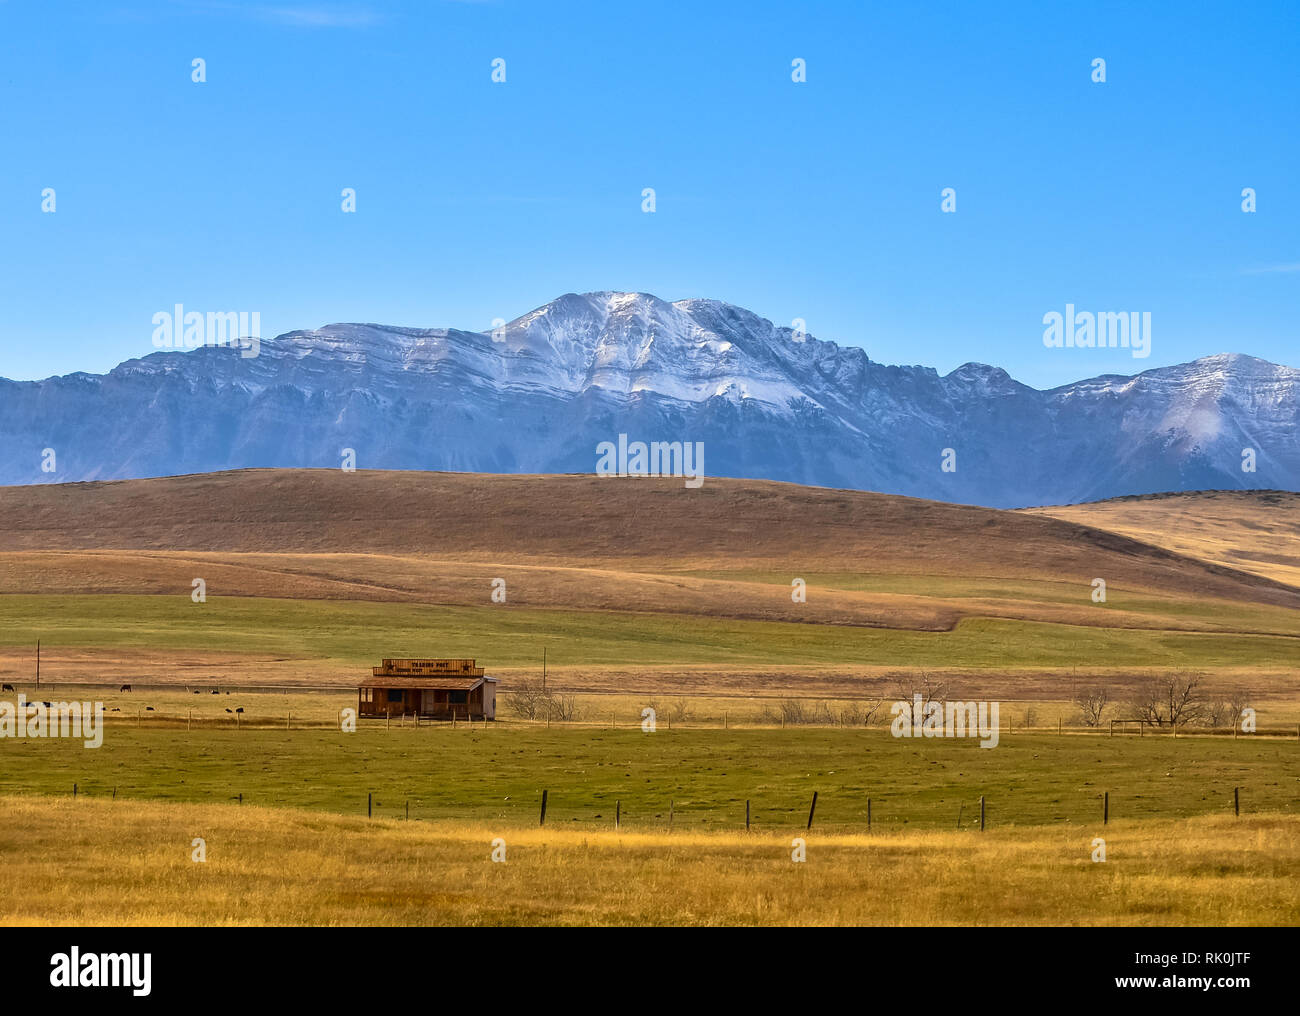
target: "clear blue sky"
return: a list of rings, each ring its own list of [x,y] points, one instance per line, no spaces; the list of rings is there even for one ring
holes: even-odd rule
[[[622,289],[727,299],[783,324],[801,316],[815,336],[864,347],[875,360],[951,368],[970,360],[997,364],[1037,388],[1234,350],[1300,366],[1300,7],[1297,3],[1012,3],[570,2],[99,0],[0,0],[0,375],[23,380],[80,370],[99,371],[151,350],[152,314],[172,308],[261,311],[263,336],[342,320],[484,329],[571,290]],[[1042,315],[1070,302],[1082,309],[1152,312],[1154,354],[1044,349]],[[357,189],[357,213],[340,212],[341,188]],[[957,213],[939,212],[943,187],[957,189]],[[1258,212],[1240,211],[1242,187],[1257,189]],[[657,212],[641,213],[641,188],[657,189]],[[793,58],[807,60],[807,83],[790,82]],[[506,59],[507,83],[491,83],[491,60]],[[1093,58],[1107,60],[1106,84],[1090,81]],[[191,83],[193,58],[206,60],[207,83]],[[56,189],[57,212],[41,213],[44,187]]]

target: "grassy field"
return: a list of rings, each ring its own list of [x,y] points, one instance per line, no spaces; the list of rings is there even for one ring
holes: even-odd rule
[[[1164,667],[1231,668],[1246,660],[1255,668],[1291,668],[1300,656],[1300,639],[1294,636],[1124,629],[990,619],[965,620],[950,633],[624,612],[213,597],[200,606],[183,597],[131,596],[0,596],[0,629],[28,633],[50,647],[136,648],[293,656],[368,667],[384,656],[418,656],[435,644],[441,656],[489,657],[495,667],[535,665],[545,645],[556,664],[579,667],[704,665],[807,666],[872,664],[897,667],[974,668]]]
[[[31,699],[100,699],[109,711],[101,749],[62,739],[0,740],[0,921],[14,923],[1288,924],[1300,921],[1300,688],[1300,589],[1292,585],[1287,504],[1249,495],[1213,497],[1205,525],[1172,526],[1204,508],[1195,498],[1059,518],[793,485],[721,479],[694,493],[670,483],[607,484],[592,478],[261,470],[156,480],[0,489],[0,679]],[[336,725],[358,682],[382,657],[472,656],[501,680],[501,722],[484,726],[366,722],[353,734]],[[1202,673],[1208,699],[1240,695],[1258,711],[1261,735],[1142,737],[1044,729],[1079,722],[1075,691],[1104,686],[1116,717],[1141,681],[1176,670]],[[953,698],[1001,702],[1000,745],[992,751],[971,740],[898,739],[860,713],[926,672]],[[581,722],[543,726],[514,719],[506,698],[522,680],[539,678],[545,650],[551,690],[574,698]],[[780,717],[799,704],[832,722],[806,726]],[[790,863],[793,837],[808,839],[808,863]],[[494,837],[508,840],[507,864],[487,859]],[[509,603],[490,603],[490,582],[505,577]],[[657,732],[638,729],[644,706],[659,710]],[[189,861],[194,836],[208,840],[209,861]],[[207,603],[190,601],[193,576],[209,582]],[[1107,579],[1107,602],[1091,602],[1093,577]],[[35,640],[42,640],[42,687],[34,687]],[[1097,835],[1110,847],[1105,865],[1090,860]],[[790,597],[793,577],[806,582],[807,602]]]
[[[1294,925],[1300,918],[1300,819],[1294,816],[1214,817],[1178,820],[1116,821],[1105,829],[1106,861],[1092,861],[1097,828],[1076,826],[956,832],[880,830],[870,835],[805,834],[806,861],[793,864],[790,833],[617,832],[562,828],[514,829],[492,823],[375,821],[285,809],[0,796],[0,924],[53,924],[710,925]],[[493,840],[505,840],[505,863],[492,863]],[[195,837],[205,840],[206,862],[192,861]]]
[[[79,797],[225,803],[242,794],[245,804],[364,815],[371,794],[375,816],[442,821],[494,822],[521,829],[537,824],[542,789],[549,790],[548,824],[587,830],[612,829],[617,801],[625,830],[665,831],[671,807],[675,829],[743,829],[746,799],[756,830],[792,830],[805,825],[812,793],[818,791],[816,828],[844,833],[864,830],[868,797],[876,828],[954,828],[961,808],[964,823],[977,822],[979,797],[986,797],[989,826],[1100,825],[1103,792],[1109,792],[1112,819],[1178,818],[1231,813],[1233,788],[1241,786],[1244,811],[1300,814],[1300,742],[1285,739],[1027,734],[1004,735],[996,749],[981,749],[975,740],[898,739],[882,729],[641,730],[520,726],[385,728],[380,723],[350,734],[329,730],[187,730],[112,727],[96,751],[66,739],[0,740],[0,792],[70,796],[75,782]]]

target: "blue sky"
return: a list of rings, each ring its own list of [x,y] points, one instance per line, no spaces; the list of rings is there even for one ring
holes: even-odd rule
[[[1037,388],[1234,350],[1300,366],[1300,198],[1297,194],[1300,4],[986,4],[495,2],[208,2],[201,0],[0,1],[0,301],[0,376],[27,379],[110,366],[151,351],[152,314],[172,308],[260,311],[263,336],[342,320],[487,329],[566,292],[613,288],[724,299],[787,325],[798,316],[817,337],[862,346],[876,361],[933,365],[943,373],[969,360],[997,364]],[[1044,348],[1042,316],[1070,302],[1080,309],[1152,312],[1153,353]],[[957,189],[957,213],[940,212],[942,188]],[[340,211],[342,188],[357,189],[357,213]],[[807,83],[791,82],[791,59],[807,60]],[[1258,211],[1241,212],[1242,188],[1256,188]],[[657,211],[641,212],[642,188],[656,188]],[[193,58],[206,60],[206,83],[191,82]],[[506,59],[506,83],[490,81],[495,57]],[[1095,57],[1106,59],[1106,83],[1090,80]],[[56,212],[40,211],[45,187],[56,189]]]

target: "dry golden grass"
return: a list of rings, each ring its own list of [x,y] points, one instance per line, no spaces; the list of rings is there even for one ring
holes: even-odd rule
[[[1211,491],[1123,498],[1094,503],[1026,510],[1031,513],[1091,526],[1162,546],[1187,556],[1252,573],[1294,586],[1300,586],[1300,493],[1271,491]]]
[[[624,834],[357,819],[287,810],[10,796],[0,800],[0,924],[370,924],[1001,925],[1293,925],[1300,921],[1300,818],[1273,815],[1113,823],[1107,827],[1060,826],[961,832],[831,836],[810,834]],[[807,840],[807,862],[791,863],[791,840],[800,835]],[[1107,863],[1092,863],[1092,839],[1105,833]],[[491,863],[491,841],[506,839],[507,863]],[[194,837],[206,839],[207,863],[191,861]]]

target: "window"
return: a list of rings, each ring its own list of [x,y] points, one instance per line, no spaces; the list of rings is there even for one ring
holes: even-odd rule
[[[391,703],[396,702],[401,702],[403,699],[403,691],[399,689],[387,689],[387,701]]]
[[[468,691],[451,691],[449,694],[449,704],[466,704],[468,701]]]

